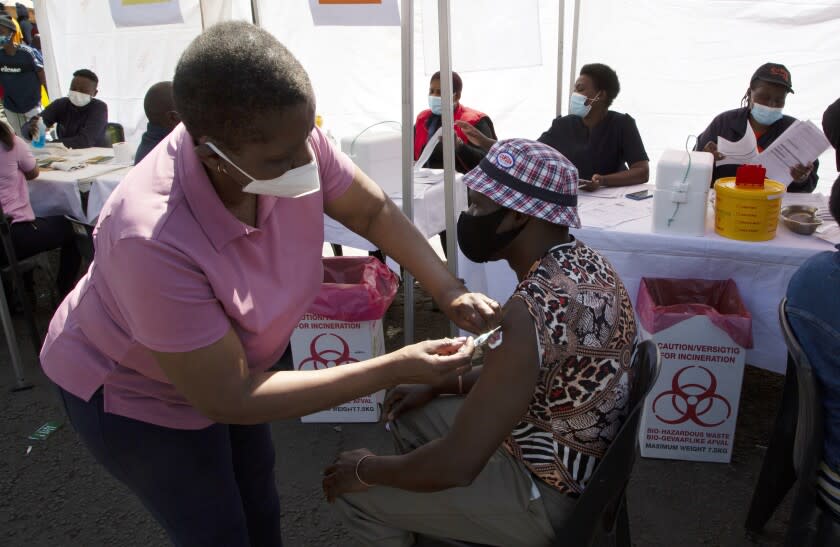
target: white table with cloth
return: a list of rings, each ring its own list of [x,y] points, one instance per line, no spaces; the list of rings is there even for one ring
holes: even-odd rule
[[[445,230],[446,226],[445,200],[443,174],[443,170],[431,169],[420,169],[415,172],[414,205],[414,224],[423,235],[428,239]],[[324,215],[324,242],[342,245],[368,251],[376,250],[375,246],[370,242],[349,230],[336,220]],[[464,186],[460,182],[462,175],[458,174],[456,178],[456,201],[455,206],[456,214],[466,207],[466,194]],[[388,195],[402,209],[402,194]]]
[[[712,204],[708,206],[705,237],[678,236],[651,232],[652,199],[636,202],[623,197],[620,191],[607,198],[582,194],[579,198],[579,212],[583,228],[570,230],[576,238],[602,253],[615,267],[635,304],[641,277],[719,279],[733,279],[747,308],[752,316],[754,346],[747,354],[747,363],[782,374],[786,365],[786,349],[778,321],[778,305],[785,294],[792,275],[805,260],[818,252],[834,250],[832,244],[813,236],[805,236],[794,233],[779,223],[775,239],[765,242],[744,242],[725,238],[714,233],[714,214]],[[458,261],[459,275],[471,290],[483,292],[500,302],[506,302],[516,286],[516,277],[505,261],[477,264],[468,260],[459,252]],[[811,204],[825,197],[816,195],[790,194],[784,196],[784,204],[802,203]],[[639,187],[629,187],[625,193],[635,191]]]
[[[36,216],[66,215],[87,224],[93,224],[107,198],[129,170],[130,166],[114,163],[112,148],[88,148],[87,149],[69,150],[51,149],[45,152],[35,152],[40,164],[46,158],[61,158],[67,161],[84,164],[83,168],[66,171],[42,168],[40,176],[28,184],[31,203]],[[82,193],[88,193],[87,208],[83,206]],[[103,157],[110,158],[97,163],[86,163]]]
[[[94,222],[108,197],[131,168],[100,163],[77,171],[52,171],[44,172],[30,184],[30,198],[37,216],[66,215],[89,224]],[[415,174],[414,209],[414,223],[423,235],[429,238],[446,229],[443,170],[421,169]],[[349,230],[337,221],[324,215],[325,242],[338,244],[369,251],[376,249],[373,244]],[[456,211],[466,207],[466,193],[460,182],[461,175],[457,175]],[[80,192],[89,192],[87,210],[83,210]],[[91,149],[87,157],[102,155],[105,149]],[[402,194],[389,196],[398,206],[402,206]]]

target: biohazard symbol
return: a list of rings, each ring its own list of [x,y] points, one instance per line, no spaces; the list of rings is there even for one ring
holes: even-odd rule
[[[310,345],[310,357],[302,361],[298,366],[298,370],[311,369],[315,370],[329,368],[334,366],[357,362],[358,360],[350,357],[350,349],[348,344],[344,339],[337,335],[332,333],[323,333],[314,338]]]
[[[673,377],[671,390],[663,392],[654,399],[652,409],[657,418],[664,423],[671,425],[679,425],[689,420],[702,427],[715,427],[726,421],[731,415],[731,405],[727,399],[716,393],[717,380],[714,374],[705,367],[697,366],[688,366],[679,370]],[[693,368],[702,369],[709,377],[707,386],[697,383],[681,383],[680,378],[687,370]],[[715,422],[705,422],[702,418],[711,412],[711,419],[720,418],[725,404],[726,416]],[[662,399],[662,407],[657,410]]]

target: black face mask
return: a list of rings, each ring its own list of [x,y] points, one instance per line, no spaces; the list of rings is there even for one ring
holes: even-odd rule
[[[464,255],[473,262],[481,263],[490,261],[498,252],[502,250],[514,240],[524,228],[525,224],[517,228],[501,233],[495,233],[509,211],[504,207],[492,213],[476,216],[462,212],[459,217],[457,227],[458,244]]]

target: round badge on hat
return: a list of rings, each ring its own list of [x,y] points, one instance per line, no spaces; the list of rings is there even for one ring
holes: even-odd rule
[[[502,152],[497,155],[497,160],[500,166],[504,168],[509,169],[513,167],[515,163],[515,161],[513,157],[510,153],[506,152]]]

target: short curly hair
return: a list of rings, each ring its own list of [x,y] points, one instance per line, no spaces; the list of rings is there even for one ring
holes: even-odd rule
[[[607,94],[606,105],[609,107],[620,92],[620,85],[618,77],[615,71],[605,64],[597,63],[583,65],[580,71],[580,75],[586,75],[592,79],[597,89],[603,91]]]
[[[252,24],[243,22],[224,22],[211,27],[194,39],[181,56],[177,65],[173,80],[173,92],[176,109],[190,134],[195,138],[207,136],[233,150],[237,150],[242,142],[264,142],[267,138],[254,129],[254,121],[268,112],[304,104],[315,105],[314,93],[307,73],[290,51],[268,32]]]
[[[79,69],[73,73],[73,77],[80,77],[85,78],[92,81],[96,84],[100,83],[99,82],[98,76],[92,71],[88,69]]]

